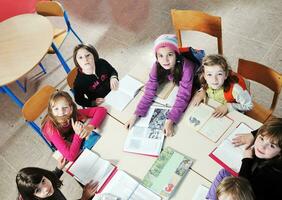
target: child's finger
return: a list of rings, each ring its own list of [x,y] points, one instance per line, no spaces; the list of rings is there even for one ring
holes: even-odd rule
[[[72,117],[71,120],[72,127],[74,127],[74,121]]]

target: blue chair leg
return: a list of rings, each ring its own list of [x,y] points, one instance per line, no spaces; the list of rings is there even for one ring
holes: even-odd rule
[[[27,122],[37,133],[44,141],[53,152],[55,151],[55,149],[46,139],[43,135],[39,127],[33,122],[27,121]]]
[[[4,85],[5,86],[1,86],[1,90],[5,92],[9,97],[10,95],[10,97],[21,109],[23,106],[23,104],[20,99],[16,96],[15,95],[8,87]]]
[[[19,82],[21,81],[16,80],[16,82],[20,89],[25,93],[26,93],[26,85],[24,85],[21,83]]]
[[[47,73],[45,67],[43,66],[41,62],[40,61],[39,65],[43,73],[46,74]]]
[[[56,46],[52,41],[52,45],[51,45],[55,52],[63,67],[67,74],[70,72],[70,69],[65,60]]]

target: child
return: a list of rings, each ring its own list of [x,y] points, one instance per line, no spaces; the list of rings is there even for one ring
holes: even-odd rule
[[[223,104],[215,109],[214,116],[217,117],[221,117],[225,115],[229,111],[235,110],[242,111],[248,111],[252,109],[253,105],[251,97],[249,93],[246,88],[246,85],[243,79],[240,75],[236,74],[230,70],[226,60],[223,56],[219,55],[209,55],[203,58],[202,65],[202,72],[200,76],[200,80],[202,87],[200,91],[196,94],[193,100],[192,105],[196,106],[200,104],[201,101],[206,100],[206,96],[215,100]]]
[[[54,171],[51,171],[39,168],[33,167],[29,167],[21,169],[18,173],[16,177],[16,182],[19,193],[19,197],[18,200],[36,200],[40,199],[57,200],[66,200],[65,196],[61,193],[60,189],[62,182],[60,179],[63,173],[62,169],[65,165],[65,159],[61,159],[58,163],[58,165]],[[81,200],[88,200],[95,195],[96,191],[98,187],[98,182],[93,183],[92,181],[84,186],[82,195]]]
[[[223,179],[223,180],[218,186],[216,191],[217,199],[220,200],[254,200],[254,195],[251,187],[249,183],[245,178],[239,177],[231,177],[231,176]]]
[[[281,188],[282,182],[282,139],[282,118],[273,118],[265,123],[256,133],[254,138],[251,143],[250,140],[242,140],[241,143],[248,141],[248,144],[252,145],[245,150],[244,157],[242,160],[242,165],[240,169],[239,176],[248,179],[250,183],[255,195],[257,200],[276,199],[282,199],[282,192]],[[215,195],[215,189],[217,184],[225,177],[231,175],[225,170],[221,170],[215,180],[210,189],[208,196],[209,198]],[[242,139],[241,135],[240,138],[236,140]]]
[[[92,45],[86,44],[80,44],[74,48],[73,58],[75,64],[78,68],[78,73],[75,80],[73,89],[76,103],[84,107],[91,107],[99,105],[104,102],[104,97],[112,90],[116,90],[118,87],[118,74],[116,70],[105,60],[100,58],[96,50]]]
[[[50,98],[48,106],[48,112],[43,120],[42,125],[42,131],[44,135],[57,149],[68,161],[74,161],[77,156],[78,156],[83,139],[88,137],[88,136],[94,129],[98,128],[104,119],[106,115],[106,109],[103,107],[96,107],[85,109],[80,109],[78,110],[70,95],[66,92],[62,91],[55,91]],[[88,119],[86,118],[92,118],[87,125],[82,124]]]
[[[167,136],[172,136],[173,132],[174,124],[178,122],[189,102],[191,97],[193,77],[193,73],[194,65],[192,62],[181,56],[178,47],[177,40],[175,35],[165,34],[158,37],[155,41],[154,46],[154,50],[156,58],[156,62],[154,63],[151,71],[149,76],[149,80],[146,85],[145,93],[138,105],[133,116],[131,118],[126,124],[126,128],[131,128],[139,117],[144,117],[153,101],[159,86],[160,85],[168,81],[172,81],[179,86],[177,97],[173,106],[168,114],[164,127],[164,134]]]

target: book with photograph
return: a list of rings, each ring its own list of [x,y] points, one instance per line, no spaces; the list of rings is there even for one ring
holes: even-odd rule
[[[113,174],[116,170],[116,166],[113,165],[108,161],[101,158],[94,152],[88,149],[84,149],[82,153],[79,156],[71,165],[67,170],[67,172],[73,176],[77,180],[82,184],[85,185],[92,180],[95,181],[93,182],[98,181],[99,182],[98,191],[98,193],[103,186]]]
[[[251,131],[253,131],[249,126],[244,123],[240,123],[232,133],[225,139],[219,144],[219,146],[214,149],[209,155],[209,156],[228,171],[234,176],[238,176],[241,166],[241,160],[243,159],[244,151],[246,147],[246,145],[241,145],[243,146],[235,147],[233,143],[232,145],[232,139],[237,136],[235,135],[238,134],[244,134],[251,133]]]
[[[188,125],[209,139],[214,142],[217,142],[220,138],[229,128],[232,125],[233,121],[232,119],[226,116],[220,117],[217,118],[212,116],[213,113],[215,109],[212,107],[208,105],[202,103],[198,106],[196,106],[191,109],[187,117]]]
[[[121,170],[117,170],[110,180],[109,181],[101,191],[94,196],[93,200],[161,200],[161,197],[156,194],[150,190],[146,188],[133,178],[125,172]]]
[[[142,88],[144,84],[128,75],[126,75],[119,81],[119,85],[118,90],[112,90],[105,98],[105,103],[115,108],[116,110],[121,111],[125,108],[132,99],[137,95],[138,91]]]
[[[165,136],[164,137],[163,128],[164,124],[167,117],[168,112],[168,108],[162,107],[151,106],[146,116],[139,119],[131,129],[130,129],[124,145],[124,151],[134,153],[152,156],[159,156],[162,148]]]
[[[142,183],[146,187],[159,195],[164,199],[168,199],[172,196],[174,191],[178,187],[180,182],[184,177],[190,169],[193,162],[193,159],[183,154],[178,152],[170,147],[166,147],[161,153],[158,159],[154,163],[143,179]]]

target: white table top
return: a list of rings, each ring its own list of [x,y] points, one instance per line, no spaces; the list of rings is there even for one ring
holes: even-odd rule
[[[142,180],[145,175],[148,171],[156,159],[155,157],[146,156],[134,154],[123,152],[123,146],[128,132],[121,123],[120,123],[111,117],[109,115],[101,128],[101,134],[102,136],[92,150],[96,152],[103,158],[109,160],[116,165],[120,169],[125,171],[138,180]],[[207,180],[198,174],[191,170],[190,170],[187,175],[181,183],[175,193],[171,199],[179,200],[180,199],[191,199],[200,184],[204,185],[209,187],[211,183]]]
[[[23,14],[8,19],[0,23],[0,72],[0,86],[8,84],[18,79],[30,71],[34,67],[39,63],[46,53],[52,42],[53,36],[53,28],[51,24],[48,19],[40,15],[34,14]]]

